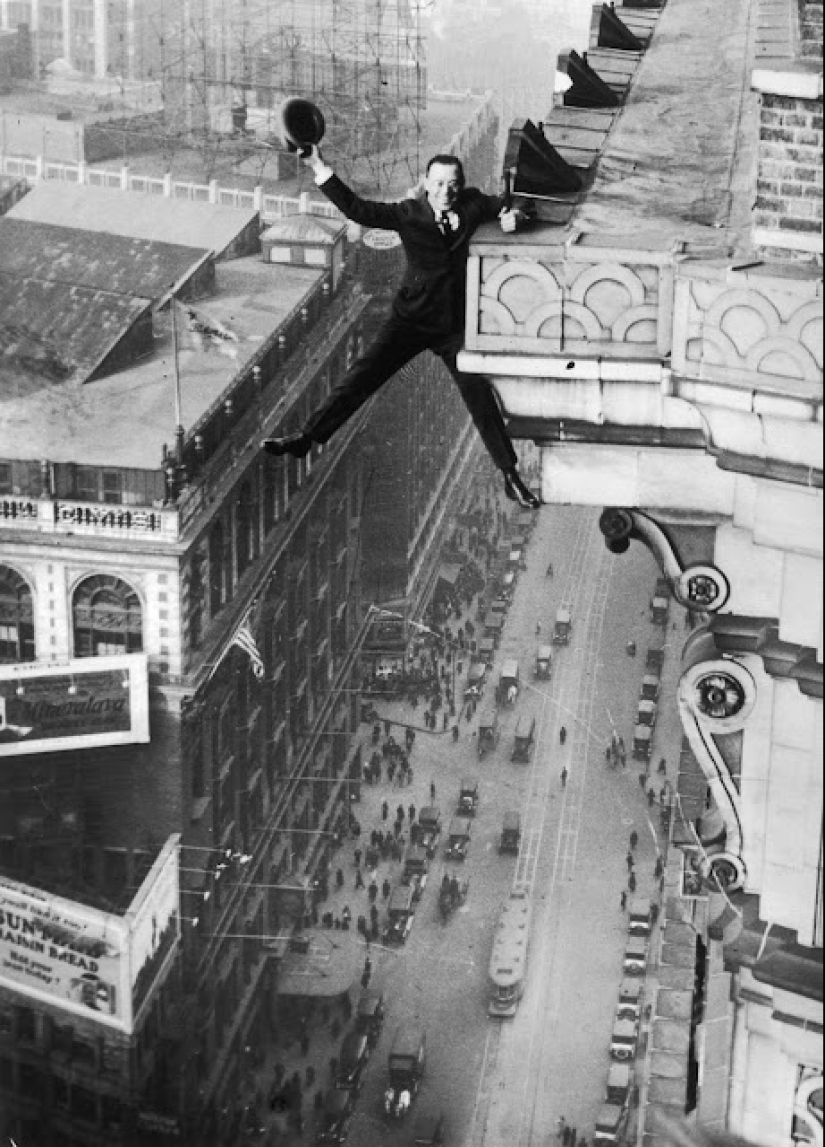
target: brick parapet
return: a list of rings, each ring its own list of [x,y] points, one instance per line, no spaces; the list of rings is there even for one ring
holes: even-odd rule
[[[822,101],[762,91],[760,112],[757,187],[754,214],[755,242],[763,254],[786,259],[789,251],[798,256],[810,257],[822,252],[823,190],[822,162],[823,140]]]

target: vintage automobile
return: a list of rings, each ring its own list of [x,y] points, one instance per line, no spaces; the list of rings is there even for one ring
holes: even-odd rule
[[[658,578],[656,583],[653,596],[650,602],[650,613],[652,624],[665,625],[668,619],[670,600],[670,587],[666,578]]]
[[[641,1016],[642,982],[634,976],[623,979],[620,987],[616,1013],[618,1018],[638,1022]]]
[[[515,732],[514,743],[511,760],[519,762],[526,762],[530,760],[534,744],[536,722],[534,717],[526,715],[518,719]]]
[[[622,1106],[627,1102],[630,1096],[631,1081],[631,1067],[626,1063],[613,1062],[609,1069],[606,1090],[606,1103]]]
[[[496,700],[501,705],[512,706],[517,700],[520,686],[518,661],[514,659],[507,659],[503,663],[496,692]]]
[[[345,1036],[342,1042],[334,1085],[338,1089],[352,1089],[359,1092],[363,1081],[363,1072],[369,1060],[371,1050],[367,1034],[356,1029]]]
[[[445,1143],[446,1128],[444,1116],[440,1113],[418,1115],[413,1128],[413,1141],[414,1147],[444,1147]]]
[[[384,943],[390,943],[401,944],[405,942],[411,930],[414,918],[414,894],[412,888],[401,886],[394,889],[391,894],[388,906],[388,922],[383,932]]]
[[[426,806],[419,810],[417,822],[413,822],[411,830],[411,839],[414,835],[414,843],[426,850],[427,855],[430,860],[434,858],[441,837],[442,827],[439,807],[433,806]]]
[[[426,1038],[424,1030],[415,1024],[402,1024],[394,1034],[388,1061],[389,1085],[384,1096],[384,1107],[387,1114],[396,1119],[403,1118],[417,1094],[422,1080],[426,1061]]]
[[[572,628],[572,620],[570,610],[563,607],[557,611],[552,637],[552,645],[565,645],[569,644]]]
[[[652,743],[653,729],[650,725],[637,724],[634,729],[633,740],[633,756],[635,760],[646,761],[650,759],[652,751]]]
[[[492,665],[495,655],[495,642],[489,638],[485,638],[479,641],[477,655],[478,659],[484,662],[488,667]]]
[[[479,718],[477,741],[477,753],[479,758],[483,757],[487,751],[495,749],[498,743],[500,735],[499,721],[497,711],[491,707],[482,712]]]
[[[614,1023],[611,1037],[610,1052],[611,1058],[617,1061],[626,1062],[635,1059],[637,1050],[638,1038],[638,1025],[635,1021],[616,1018]]]
[[[649,648],[646,655],[646,671],[653,673],[658,672],[660,675],[664,662],[664,650],[660,648]]]
[[[455,817],[450,821],[447,844],[445,850],[445,859],[455,861],[465,861],[469,847],[472,821],[466,818]]]
[[[418,901],[426,887],[431,860],[425,847],[419,844],[410,844],[405,855],[401,879],[402,884],[413,889],[414,901]]]
[[[520,814],[515,811],[504,812],[499,848],[499,854],[507,854],[518,855],[521,838],[521,825]]]
[[[368,989],[362,991],[357,1002],[355,1023],[356,1030],[366,1035],[371,1047],[375,1046],[379,1039],[383,1026],[385,1015],[385,1005],[383,992],[379,989]]]
[[[476,815],[479,799],[479,786],[477,781],[471,777],[463,777],[460,782],[459,798],[456,811],[458,815],[467,817]]]
[[[630,935],[626,943],[623,964],[625,976],[641,976],[645,974],[648,952],[647,937]]]
[[[487,673],[487,666],[485,662],[476,660],[472,662],[469,668],[464,693],[464,701],[478,700],[482,695]]]
[[[654,673],[646,673],[643,678],[640,693],[640,699],[647,701],[658,702],[661,684],[660,674],[656,672]]]
[[[328,1092],[316,1131],[316,1144],[344,1144],[347,1138],[355,1109],[357,1092],[350,1090],[344,1090],[335,1088]]]
[[[657,716],[657,706],[656,702],[651,700],[642,699],[638,702],[636,723],[640,725],[647,725],[652,728],[655,727]]]
[[[454,911],[465,903],[469,889],[469,878],[464,878],[460,880],[455,876],[451,877],[445,874],[440,888],[438,906],[442,921],[446,923]]]
[[[602,1106],[596,1118],[594,1130],[594,1145],[611,1144],[619,1144],[625,1142],[624,1134],[628,1120],[628,1106],[609,1103]]]
[[[552,673],[552,646],[546,644],[538,647],[536,655],[535,668],[535,678],[542,680],[550,680]]]

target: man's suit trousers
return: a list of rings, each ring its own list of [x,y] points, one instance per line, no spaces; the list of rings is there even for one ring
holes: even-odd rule
[[[327,442],[341,426],[398,371],[420,353],[428,349],[441,358],[452,375],[477,429],[495,465],[503,471],[517,466],[517,457],[505,425],[493,388],[486,378],[457,371],[456,357],[463,344],[463,333],[435,337],[391,318],[382,327],[375,341],[332,390],[328,398],[307,422],[304,431],[314,442]]]

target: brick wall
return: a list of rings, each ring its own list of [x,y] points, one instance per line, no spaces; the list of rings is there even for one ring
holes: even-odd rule
[[[823,129],[822,101],[766,93],[762,95],[759,142],[757,192],[754,223],[757,228],[776,233],[765,253],[787,258],[788,250],[783,249],[782,237],[787,236],[787,248],[797,255],[804,254],[811,257],[817,246],[821,255],[822,247],[817,238],[821,233],[823,217],[823,177],[822,173]]]
[[[823,45],[823,0],[799,0],[800,53],[803,57],[817,59],[821,57]]]

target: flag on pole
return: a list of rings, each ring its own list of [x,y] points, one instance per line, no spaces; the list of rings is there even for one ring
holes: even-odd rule
[[[253,603],[212,668],[209,679],[214,675],[231,649],[236,647],[243,651],[250,659],[254,675],[259,681],[265,677],[265,666],[252,630],[251,618],[256,609],[255,603]]]
[[[186,334],[189,348],[203,352],[207,351],[212,347],[231,358],[237,359],[239,338],[235,333],[215,318],[185,303],[175,300],[175,306],[179,329]]]

